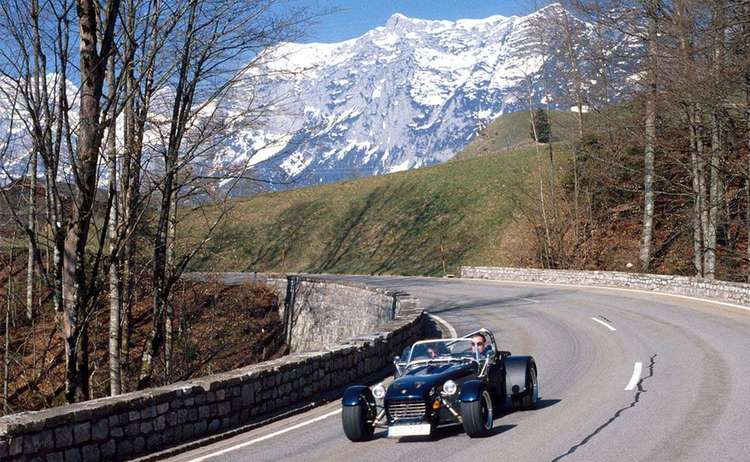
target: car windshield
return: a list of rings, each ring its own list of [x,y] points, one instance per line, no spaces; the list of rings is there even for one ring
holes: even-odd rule
[[[416,362],[435,360],[444,360],[448,361],[453,360],[467,359],[480,360],[472,339],[443,339],[417,342],[412,346],[408,361],[409,364]]]

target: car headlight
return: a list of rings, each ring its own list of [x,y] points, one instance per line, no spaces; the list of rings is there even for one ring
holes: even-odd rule
[[[386,391],[386,390],[382,383],[375,385],[372,389],[373,396],[377,399],[381,399],[385,397]]]
[[[456,393],[457,389],[457,384],[453,381],[451,380],[447,380],[443,385],[442,389],[444,393],[448,395],[452,395]]]

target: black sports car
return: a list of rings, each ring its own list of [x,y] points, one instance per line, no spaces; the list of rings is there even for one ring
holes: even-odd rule
[[[370,387],[357,385],[347,388],[343,397],[342,421],[344,432],[351,441],[366,441],[372,439],[375,428],[387,428],[389,437],[428,436],[439,426],[462,424],[465,431],[470,437],[488,436],[493,426],[494,410],[501,406],[514,410],[534,408],[538,401],[539,393],[536,364],[532,356],[515,356],[506,351],[498,351],[492,333],[484,328],[464,337],[419,341],[406,350],[403,358],[394,357],[396,367],[395,380],[387,387],[382,383]]]

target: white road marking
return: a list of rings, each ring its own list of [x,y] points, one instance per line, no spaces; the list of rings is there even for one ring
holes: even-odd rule
[[[642,371],[642,362],[635,362],[634,367],[633,374],[630,380],[626,386],[624,390],[626,391],[630,391],[634,389],[638,383],[640,379]]]
[[[593,317],[591,319],[596,322],[604,326],[610,330],[611,331],[616,331],[616,328],[612,326],[606,322],[597,318]]]
[[[283,434],[317,422],[342,412],[342,407],[335,410],[311,419],[267,435],[250,440],[219,451],[196,458],[191,460],[191,462],[200,462],[249,446],[259,442],[267,440]]]
[[[518,297],[519,299],[531,302],[537,304],[541,303],[537,300],[532,299],[530,298],[522,297]]]
[[[505,279],[498,279],[494,280],[490,279],[474,278],[457,278],[459,281],[463,279],[467,281],[495,283],[510,285],[516,284],[533,285],[550,286],[574,288],[597,289],[611,290],[640,293],[645,294],[654,294],[691,300],[720,305],[750,311],[750,306],[742,305],[729,302],[719,301],[706,298],[675,294],[652,290],[635,289],[603,286],[589,285],[554,283],[539,282],[533,281],[517,281]]]
[[[449,331],[451,335],[451,338],[457,338],[458,336],[456,329],[448,322],[442,318],[436,315],[429,313],[427,314],[445,326]]]

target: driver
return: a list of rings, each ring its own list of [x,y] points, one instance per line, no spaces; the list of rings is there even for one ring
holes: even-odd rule
[[[478,332],[473,334],[471,338],[473,343],[472,351],[477,352],[481,356],[491,351],[491,345],[489,345],[485,336],[482,333]]]

